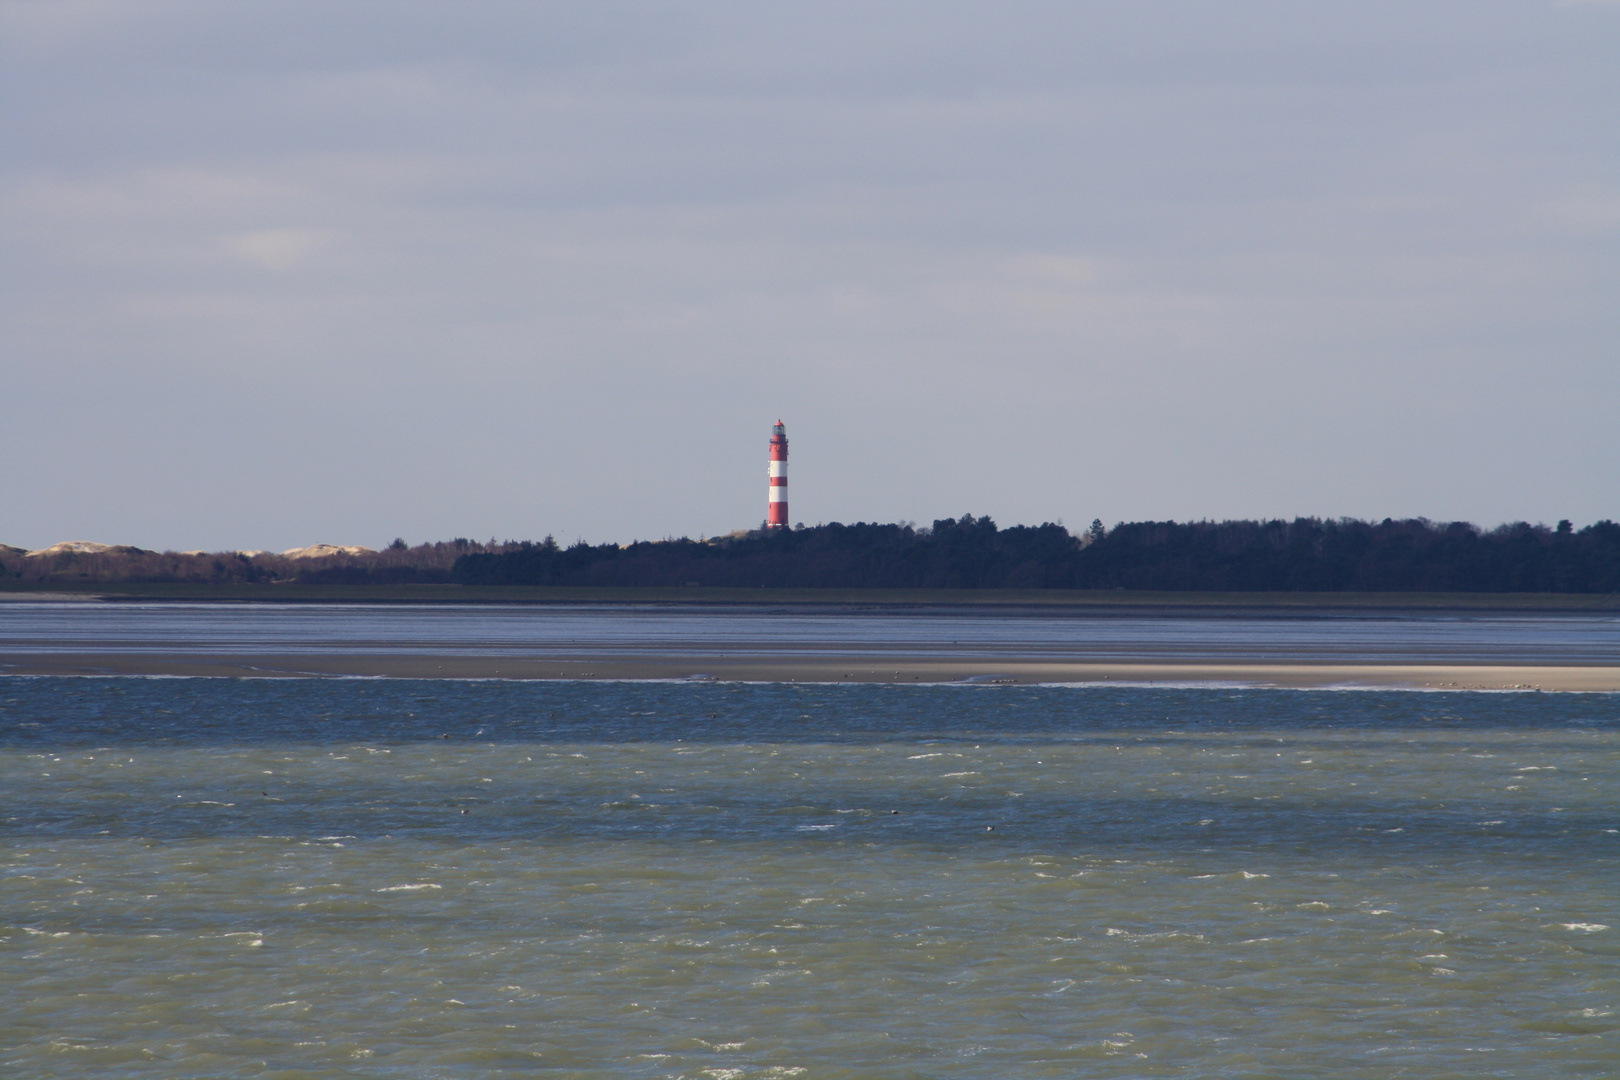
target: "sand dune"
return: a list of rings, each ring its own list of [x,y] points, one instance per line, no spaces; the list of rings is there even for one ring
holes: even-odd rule
[[[284,557],[294,559],[309,559],[343,555],[354,556],[376,554],[375,549],[354,545],[333,545],[321,543],[305,547],[286,550],[280,553]]]

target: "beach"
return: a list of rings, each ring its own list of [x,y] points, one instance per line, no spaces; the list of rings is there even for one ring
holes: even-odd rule
[[[989,663],[955,658],[905,657],[820,659],[796,657],[692,658],[688,649],[678,658],[549,657],[545,658],[413,655],[250,654],[219,656],[190,653],[121,654],[107,653],[63,653],[44,656],[0,653],[0,671],[13,675],[168,676],[243,678],[363,677],[416,679],[615,680],[705,680],[749,682],[856,683],[935,683],[1175,685],[1207,684],[1263,687],[1585,691],[1620,692],[1620,665],[1585,665],[1246,663],[1066,663],[1007,656]]]

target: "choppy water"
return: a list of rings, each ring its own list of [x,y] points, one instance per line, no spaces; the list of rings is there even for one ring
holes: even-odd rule
[[[1615,1077],[1620,1067],[1620,695],[1333,692],[994,687],[0,678],[0,1075],[24,1077],[1159,1077]]]

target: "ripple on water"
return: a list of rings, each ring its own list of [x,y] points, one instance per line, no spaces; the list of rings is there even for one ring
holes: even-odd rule
[[[0,871],[8,1032],[0,1072],[40,1077],[269,1075],[490,1076],[1089,1075],[1311,1075],[1331,1060],[1340,1075],[1614,1076],[1618,729],[1612,706],[1582,698],[1214,691],[581,685],[8,680],[0,697],[0,789],[8,793]]]

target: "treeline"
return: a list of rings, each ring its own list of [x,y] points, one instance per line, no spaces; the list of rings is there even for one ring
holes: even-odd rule
[[[1620,593],[1620,525],[1607,520],[1576,530],[1565,520],[1554,528],[1518,523],[1484,531],[1466,523],[1297,519],[1292,521],[1136,522],[1105,529],[1099,521],[1077,535],[1056,524],[999,528],[991,518],[968,515],[919,528],[903,524],[834,524],[773,532],[761,530],[708,540],[681,539],[618,545],[453,541],[326,554],[318,557],[260,552],[154,552],[132,547],[30,554],[0,545],[0,578],[69,583],[122,582],[632,586],[726,586],[756,588],[994,588],[1189,591],[1377,591]]]
[[[455,560],[450,573],[458,583],[480,585],[830,587],[844,588],[1032,588],[1231,591],[1620,592],[1620,525],[1607,520],[1576,530],[1565,520],[1553,528],[1519,522],[1486,531],[1466,523],[1436,523],[1425,520],[1327,520],[1124,523],[1106,530],[1099,521],[1078,536],[1055,524],[1000,529],[991,518],[968,515],[919,528],[898,524],[835,524],[773,532],[761,530],[722,538],[561,547],[549,538],[498,552],[468,553]]]
[[[409,545],[400,539],[382,550],[309,557],[258,551],[194,552],[154,551],[132,546],[115,546],[102,551],[53,551],[31,554],[20,548],[0,545],[0,577],[46,583],[188,583],[249,584],[275,582],[310,584],[407,584],[452,583],[452,564],[465,554],[498,553],[517,548],[516,542],[480,542],[460,538],[449,541]]]

